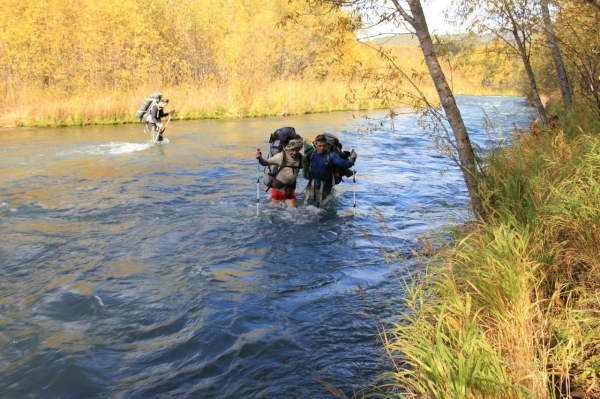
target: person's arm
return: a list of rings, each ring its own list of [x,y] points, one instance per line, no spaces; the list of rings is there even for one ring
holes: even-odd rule
[[[170,110],[172,111],[166,112],[165,112],[164,108],[160,108],[160,117],[166,117],[173,114],[175,111],[175,109]]]
[[[348,160],[346,160],[340,157],[337,153],[331,152],[330,155],[331,162],[336,165],[344,168],[348,169],[352,167],[356,159],[356,152],[352,151],[352,152]]]
[[[262,166],[266,166],[274,164],[275,165],[281,166],[283,160],[283,156],[281,152],[272,157],[268,159],[266,159],[262,158],[262,154],[260,150],[257,150],[255,156],[259,162]]]

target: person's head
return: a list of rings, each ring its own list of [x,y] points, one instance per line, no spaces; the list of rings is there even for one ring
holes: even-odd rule
[[[317,153],[322,154],[326,152],[327,148],[327,140],[325,136],[323,135],[319,135],[315,138],[314,142],[314,146],[317,152]]]
[[[168,104],[169,100],[164,98],[161,98],[159,101],[159,105],[162,107],[166,106]]]
[[[303,141],[300,139],[292,139],[294,140],[290,140],[288,144],[285,148],[286,151],[294,158],[298,155],[303,146]]]

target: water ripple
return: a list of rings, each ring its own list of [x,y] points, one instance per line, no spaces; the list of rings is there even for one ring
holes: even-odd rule
[[[151,146],[139,125],[54,129],[3,131],[0,219],[3,235],[0,248],[0,391],[8,398],[99,398],[230,397],[261,398],[334,397],[324,386],[328,383],[350,396],[373,381],[387,367],[381,363],[375,320],[385,320],[402,294],[398,279],[408,279],[418,262],[412,255],[419,236],[464,218],[468,198],[460,172],[448,158],[426,151],[431,139],[420,130],[413,115],[404,114],[392,123],[381,119],[384,113],[374,112],[364,123],[378,122],[373,133],[358,133],[355,119],[347,113],[226,121],[189,121],[169,125],[169,145]],[[282,126],[293,126],[306,139],[328,130],[339,135],[345,147],[358,149],[356,183],[350,179],[336,188],[335,198],[323,209],[303,206],[293,210],[271,203],[260,182],[257,217],[256,190],[257,168],[253,153],[256,147],[267,148],[269,133]],[[473,141],[483,149],[500,141],[513,125],[527,122],[531,111],[521,99],[457,97]],[[503,124],[492,135],[483,128],[483,110]],[[401,261],[388,264],[380,247],[393,252]],[[303,203],[305,181],[300,180],[298,202]]]

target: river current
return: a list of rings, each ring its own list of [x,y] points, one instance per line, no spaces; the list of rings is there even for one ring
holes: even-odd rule
[[[389,370],[378,339],[378,326],[389,316],[403,291],[399,280],[410,276],[417,239],[467,218],[468,197],[462,176],[451,160],[428,149],[432,140],[411,112],[401,113],[391,123],[384,112],[335,113],[287,117],[231,120],[172,121],[165,133],[169,143],[152,146],[140,125],[44,129],[1,129],[0,157],[0,398],[333,398],[335,389],[350,397],[373,382],[380,373]],[[357,150],[356,182],[348,179],[336,187],[335,200],[323,209],[302,206],[304,179],[298,178],[299,208],[272,205],[261,181],[256,206],[258,167],[253,152],[258,146],[266,153],[270,133],[282,126],[293,126],[305,140],[324,132],[336,133],[345,148]],[[529,124],[533,111],[521,97],[456,97],[472,140],[482,152],[510,137],[511,128]],[[395,250],[400,259],[388,264],[379,246]],[[495,125],[493,133],[483,127],[486,114]]]

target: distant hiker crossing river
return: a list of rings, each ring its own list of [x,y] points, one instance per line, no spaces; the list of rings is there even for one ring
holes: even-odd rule
[[[160,92],[156,92],[143,100],[136,112],[135,116],[139,118],[141,123],[145,123],[145,131],[151,134],[152,142],[155,144],[159,143],[162,144],[164,140],[163,134],[167,127],[175,110],[174,108],[171,112],[164,112],[164,107],[169,103],[168,99],[164,98]],[[162,118],[167,116],[169,117],[163,127]]]

